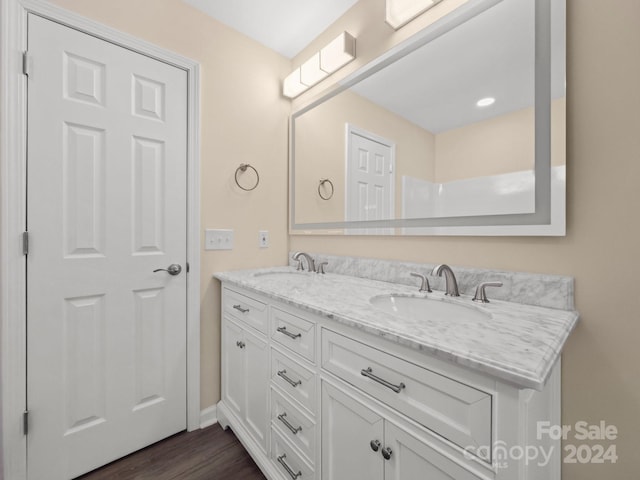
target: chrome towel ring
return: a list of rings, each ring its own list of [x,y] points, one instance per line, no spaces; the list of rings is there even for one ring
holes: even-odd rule
[[[334,193],[334,186],[332,182],[328,178],[326,179],[321,179],[319,182],[318,189],[318,193],[320,197],[324,200],[328,200],[332,198]],[[321,187],[327,183],[331,186],[331,193],[326,196],[325,197],[322,193]]]
[[[248,164],[240,164],[240,166],[236,169],[235,174],[235,181],[239,188],[246,191],[250,191],[255,189],[258,185],[260,181],[259,173],[252,165]],[[255,184],[251,187],[247,188],[243,186],[239,183],[238,177],[240,172],[246,172],[247,169],[251,169],[255,172],[256,178]]]

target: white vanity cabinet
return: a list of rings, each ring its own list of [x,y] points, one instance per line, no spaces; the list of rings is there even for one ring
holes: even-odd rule
[[[560,444],[547,438],[537,439],[537,421],[559,424],[560,392],[559,361],[542,391],[523,388],[374,334],[298,308],[292,299],[285,303],[224,281],[222,297],[222,398],[216,410],[222,427],[230,426],[269,480],[525,480],[560,480]],[[520,452],[539,450],[540,458],[525,460]],[[553,453],[542,463],[542,450]]]

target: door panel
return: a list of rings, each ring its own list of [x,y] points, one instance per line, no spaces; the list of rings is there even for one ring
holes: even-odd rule
[[[383,458],[379,451],[373,451],[370,445],[371,441],[379,441],[382,447],[384,440],[384,420],[362,404],[327,383],[322,383],[322,479],[327,480],[361,479],[374,480],[383,480],[384,476]]]
[[[266,446],[268,423],[268,401],[264,395],[268,395],[269,373],[269,358],[268,343],[246,329],[244,333],[245,345],[245,373],[244,377],[246,398],[244,420],[248,428],[261,448],[266,452]]]
[[[244,329],[225,317],[223,324],[223,341],[224,345],[223,354],[222,365],[225,370],[223,377],[225,384],[223,389],[226,402],[232,410],[239,418],[243,418],[244,413],[245,379],[246,374],[245,365],[246,363],[242,345],[244,341]]]
[[[395,202],[394,167],[394,148],[392,142],[375,137],[363,131],[356,131],[350,126],[347,133],[349,148],[347,162],[347,179],[346,183],[347,195],[346,213],[345,217],[347,221],[363,221],[386,220],[395,218],[394,206]],[[376,229],[375,233],[382,234],[393,233],[390,229]],[[350,234],[362,234],[362,229],[348,229]]]
[[[28,80],[28,225],[32,247],[27,258],[28,400],[32,426],[28,439],[29,478],[53,480],[74,477],[186,428],[186,191],[187,77],[184,71],[34,15],[29,15],[29,49],[34,69]],[[152,271],[175,263],[183,265],[183,273],[176,276]]]
[[[385,422],[385,444],[392,452],[390,459],[385,462],[385,480],[419,480],[423,479],[438,480],[478,480],[482,479],[415,438],[398,427],[391,422]]]

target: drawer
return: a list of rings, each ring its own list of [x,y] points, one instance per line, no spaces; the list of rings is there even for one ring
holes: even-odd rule
[[[303,366],[298,362],[288,357],[275,349],[271,350],[271,378],[272,382],[280,387],[285,392],[296,400],[313,415],[315,415],[316,401],[316,382],[315,373]]]
[[[492,395],[444,376],[359,342],[327,330],[322,329],[322,368],[328,371],[409,417],[450,441],[469,451],[474,451],[481,446],[492,445]],[[492,459],[483,457],[487,462]]]
[[[276,308],[271,308],[271,338],[276,342],[284,346],[313,363],[315,362],[315,325],[314,323]]]
[[[309,462],[311,465],[315,465],[316,426],[314,422],[296,406],[288,400],[273,387],[271,390],[271,422],[273,427],[292,444],[296,446]]]
[[[282,473],[283,478],[294,480],[310,480],[315,479],[315,473],[314,468],[305,461],[283,438],[273,427],[271,430],[271,460],[276,467],[278,471]]]
[[[223,292],[224,295],[223,302],[224,313],[228,314],[267,335],[268,323],[267,305],[264,303],[229,289],[224,289]]]

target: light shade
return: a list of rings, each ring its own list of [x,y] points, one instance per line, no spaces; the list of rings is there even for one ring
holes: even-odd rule
[[[443,0],[386,0],[386,22],[395,29],[398,29],[429,9],[442,1]]]
[[[309,86],[314,85],[329,75],[328,71],[323,70],[320,65],[320,52],[318,52],[300,66],[300,79],[303,84]]]
[[[336,38],[320,51],[320,68],[327,72],[332,73],[352,61],[355,57],[355,38],[347,32],[344,32]]]
[[[343,32],[335,39],[305,62],[285,79],[283,83],[283,95],[289,98],[294,98],[353,60],[355,57],[355,38],[347,32]]]
[[[297,96],[309,88],[309,87],[301,82],[301,70],[302,69],[298,68],[295,70],[284,79],[283,86],[283,94],[289,98],[293,98]]]

